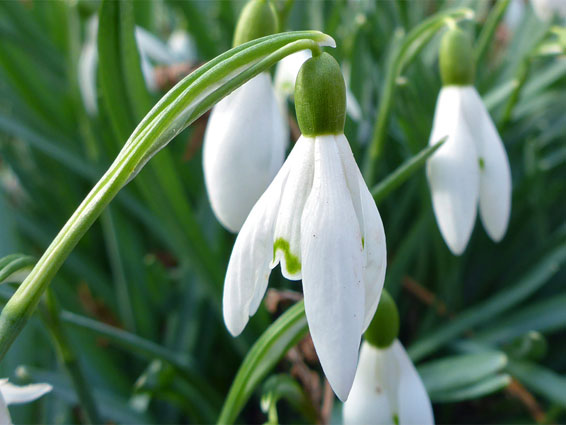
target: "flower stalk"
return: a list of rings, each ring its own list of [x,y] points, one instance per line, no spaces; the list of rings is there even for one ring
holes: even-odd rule
[[[282,58],[299,50],[310,49],[318,50],[320,45],[334,45],[334,40],[325,34],[315,31],[301,31],[272,35],[243,44],[220,55],[190,74],[173,88],[157,103],[136,128],[113,163],[76,210],[45,252],[29,275],[3,309],[0,318],[0,359],[3,357],[35,309],[42,295],[59,269],[78,242],[120,190],[128,183],[159,150],[218,101],[256,75],[266,70]]]
[[[366,182],[370,185],[374,184],[377,161],[382,152],[385,139],[388,120],[394,97],[397,81],[403,70],[437,32],[445,26],[447,20],[471,19],[475,15],[471,9],[461,8],[437,14],[424,21],[402,39],[399,46],[392,51],[392,57],[388,62],[383,90],[377,111],[374,130],[363,169]]]

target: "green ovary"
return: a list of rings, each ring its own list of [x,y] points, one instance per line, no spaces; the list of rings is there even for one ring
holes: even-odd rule
[[[298,257],[290,252],[290,245],[288,241],[283,238],[278,238],[275,242],[273,246],[273,254],[274,260],[277,250],[281,250],[284,254],[285,262],[286,269],[289,274],[295,274],[301,271],[301,264]]]

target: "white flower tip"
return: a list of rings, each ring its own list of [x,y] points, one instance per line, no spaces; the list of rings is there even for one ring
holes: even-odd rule
[[[235,314],[227,313],[225,308],[224,315],[224,320],[226,327],[231,335],[234,337],[236,337],[240,335],[244,329],[249,319],[248,318],[244,318]]]
[[[342,403],[346,402],[350,393],[355,375],[355,368],[354,371],[347,376],[344,374],[336,379],[331,380],[330,376],[327,375],[330,384],[337,397],[339,398]]]
[[[461,237],[446,237],[446,235],[443,235],[446,243],[451,252],[455,255],[458,256],[462,255],[466,248],[469,239],[469,235],[467,238]]]
[[[336,41],[330,36],[326,34],[322,33],[321,34],[322,38],[318,42],[319,46],[323,47],[327,47],[336,48]]]
[[[6,405],[27,403],[35,400],[50,392],[53,388],[50,384],[44,383],[32,384],[21,386],[14,385],[9,382],[4,381],[1,385],[0,390],[1,396],[6,404]]]
[[[497,243],[501,241],[505,235],[506,233],[507,227],[507,223],[504,224],[496,227],[496,226],[486,224],[485,219],[484,222],[484,227],[488,235],[493,241]]]

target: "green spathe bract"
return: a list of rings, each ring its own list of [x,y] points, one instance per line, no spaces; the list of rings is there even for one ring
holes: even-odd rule
[[[447,31],[442,38],[439,55],[439,61],[440,69],[443,85],[451,85],[464,86],[473,85],[475,73],[474,53],[472,43],[468,35],[463,31],[457,27]]]
[[[387,291],[383,289],[376,312],[373,319],[364,335],[367,342],[376,347],[382,349],[389,347],[395,340],[398,336],[400,324],[398,311],[395,302]]]
[[[247,42],[265,36],[273,34],[278,32],[278,19],[276,10],[270,0],[251,0],[246,4],[241,13],[234,33],[233,48]]]
[[[298,123],[302,134],[308,136],[335,134],[343,134],[344,130],[346,111],[346,91],[344,79],[339,66],[335,59],[327,53],[323,53],[318,56],[314,56],[303,64],[298,74],[295,87],[295,104]]]

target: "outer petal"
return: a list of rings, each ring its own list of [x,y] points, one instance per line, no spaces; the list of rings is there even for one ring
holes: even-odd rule
[[[382,369],[387,366],[384,362],[384,356],[382,351],[372,346],[366,342],[363,342],[361,347],[358,365],[353,385],[349,396],[343,407],[343,425],[394,424],[393,417],[394,413],[391,409],[391,404],[390,402],[391,394],[385,391],[382,380]],[[395,365],[390,371],[396,374]]]
[[[397,399],[398,397],[399,419],[399,423],[403,425],[430,425],[434,424],[434,417],[430,399],[422,381],[401,343],[397,339],[390,349],[396,358],[399,372],[400,372]]]
[[[280,261],[282,274],[288,279],[295,280],[301,279],[301,218],[304,207],[312,187],[314,168],[314,151],[315,139],[301,136],[293,150],[297,150],[296,159],[292,165],[283,192],[275,228],[275,232],[273,252],[274,256],[271,267],[274,268]]]
[[[333,389],[341,400],[346,400],[354,378],[363,323],[364,299],[364,289],[362,279],[363,256],[360,230],[346,182],[334,136],[322,136],[315,139],[315,165],[313,187],[304,209],[301,224],[301,250],[303,261],[302,274],[306,315],[313,341],[323,369]]]
[[[480,176],[479,203],[481,220],[489,236],[496,242],[502,239],[507,229],[511,207],[511,173],[508,158],[504,146],[492,120],[475,88],[470,86],[463,94],[462,101],[469,127],[474,131],[473,138],[480,163],[484,166],[480,166]]]
[[[237,237],[229,262],[224,285],[223,304],[223,314],[226,325],[231,334],[235,336],[241,333],[248,321],[250,316],[254,314],[258,307],[265,292],[270,272],[270,264],[273,245],[273,235],[277,213],[280,204],[281,194],[293,162],[297,158],[298,150],[294,149],[272,183],[254,206]]]
[[[383,287],[386,268],[386,240],[382,221],[374,200],[370,193],[355,161],[348,142],[345,136],[336,136],[347,181],[358,218],[362,235],[364,259],[364,271],[363,278],[365,289],[365,310],[363,332],[367,329],[375,313]]]
[[[17,386],[8,382],[0,385],[0,390],[3,399],[6,405],[26,403],[36,400],[52,390],[52,386],[48,384],[33,384],[21,386]]]
[[[470,131],[464,117],[464,111],[462,105],[462,96],[466,88],[451,86],[443,87],[438,98],[430,141],[431,145],[448,136],[443,146],[427,162],[427,176],[431,190],[434,212],[441,232],[448,246],[454,254],[459,255],[464,251],[474,226],[476,215],[479,187],[479,169],[474,143],[471,137]]]
[[[268,74],[262,73],[249,81],[217,104],[211,113],[204,139],[203,163],[206,187],[213,210],[219,221],[232,232],[236,232],[240,229],[254,204],[265,190],[283,163],[288,134],[288,128],[279,109]]]

